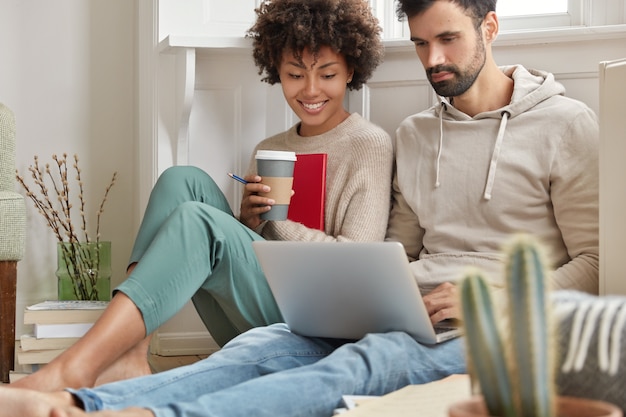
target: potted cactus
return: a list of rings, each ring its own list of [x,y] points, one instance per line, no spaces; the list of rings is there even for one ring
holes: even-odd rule
[[[470,269],[459,285],[468,358],[468,367],[473,383],[478,385],[481,394],[469,400],[453,404],[449,410],[450,417],[494,416],[501,417],[622,417],[622,410],[606,402],[557,395],[555,381],[556,355],[546,288],[547,275],[543,254],[537,242],[527,235],[516,235],[506,249],[506,296],[502,311],[495,307],[486,280],[480,271]]]

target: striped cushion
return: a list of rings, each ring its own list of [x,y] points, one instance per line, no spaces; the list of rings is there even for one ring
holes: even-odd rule
[[[591,398],[611,402],[626,411],[626,297],[615,295],[598,297],[574,291],[556,291],[553,295],[555,315],[559,322],[558,331],[558,353],[560,366],[557,373],[557,385],[561,395]]]

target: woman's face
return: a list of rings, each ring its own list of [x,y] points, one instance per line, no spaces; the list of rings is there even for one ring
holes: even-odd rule
[[[342,54],[334,52],[330,47],[325,46],[320,48],[316,59],[307,49],[303,50],[301,63],[294,57],[292,52],[285,52],[279,69],[281,84],[286,101],[300,119],[301,123],[299,134],[303,136],[312,136],[324,133],[334,128],[347,118],[350,114],[343,108],[343,102],[347,87],[353,73],[348,67],[345,59]]]

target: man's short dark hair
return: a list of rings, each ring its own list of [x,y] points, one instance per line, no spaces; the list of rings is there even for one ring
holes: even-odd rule
[[[398,0],[396,11],[399,20],[402,20],[406,17],[411,18],[424,12],[430,8],[436,1],[448,1],[457,5],[463,9],[474,21],[475,25],[479,26],[482,22],[485,16],[491,11],[495,11],[497,0]]]

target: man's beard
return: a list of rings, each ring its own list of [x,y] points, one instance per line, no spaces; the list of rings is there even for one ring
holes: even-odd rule
[[[476,51],[469,66],[465,71],[461,71],[456,65],[439,65],[427,69],[426,74],[433,88],[438,95],[444,97],[456,97],[465,93],[474,83],[481,71],[485,63],[486,57],[484,44],[482,41],[482,36],[479,36],[477,40]],[[455,75],[450,79],[434,83],[432,80],[432,73],[449,72]]]

